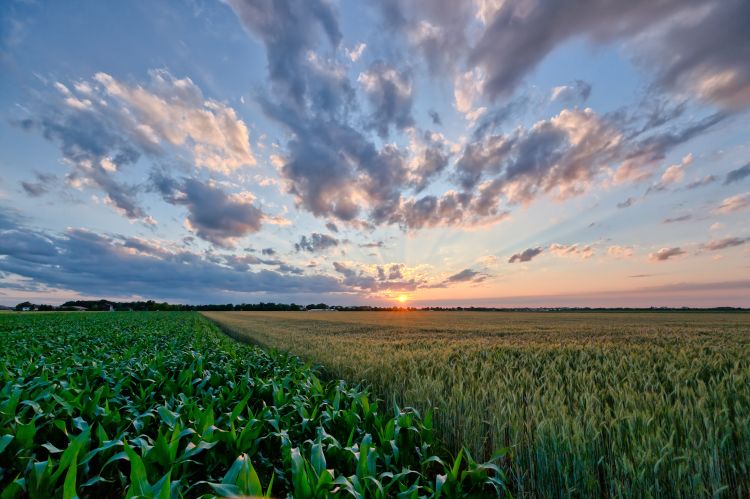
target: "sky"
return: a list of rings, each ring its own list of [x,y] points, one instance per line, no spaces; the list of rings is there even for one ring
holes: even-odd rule
[[[599,0],[377,0],[366,2],[339,0],[136,0],[129,2],[7,0],[0,3],[0,305],[26,301],[57,304],[74,299],[151,299],[182,303],[290,303],[520,306],[750,306],[750,3],[745,0],[680,0],[615,2]]]

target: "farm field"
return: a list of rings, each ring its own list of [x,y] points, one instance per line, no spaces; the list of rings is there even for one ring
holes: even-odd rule
[[[750,314],[681,313],[545,313],[427,312],[210,312],[204,314],[238,339],[291,352],[325,366],[327,377],[365,382],[381,398],[425,410],[433,406],[436,433],[454,450],[464,445],[477,457],[488,457],[498,448],[511,447],[512,451],[502,464],[510,470],[510,482],[516,496],[567,497],[750,497]]]
[[[146,497],[170,498],[226,496],[327,497],[335,493],[350,497],[493,496],[504,491],[503,472],[491,463],[479,464],[462,452],[453,459],[435,442],[430,411],[420,414],[409,408],[384,408],[366,392],[342,382],[321,380],[315,370],[296,357],[235,342],[198,313],[39,313],[7,314],[0,317],[0,494],[1,498]]]

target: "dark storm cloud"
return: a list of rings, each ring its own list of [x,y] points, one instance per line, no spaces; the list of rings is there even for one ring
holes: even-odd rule
[[[531,261],[534,258],[543,252],[543,247],[536,247],[534,248],[529,248],[519,253],[514,254],[509,258],[508,263],[525,262]]]
[[[414,125],[412,114],[412,103],[413,105],[411,74],[407,71],[401,71],[387,63],[382,61],[375,61],[369,67],[367,71],[359,75],[358,80],[363,87],[371,107],[370,126],[374,128],[381,138],[388,138],[391,125],[401,130]]]
[[[59,180],[55,174],[49,174],[35,173],[35,181],[22,181],[20,184],[24,192],[31,197],[39,197],[49,192]]]
[[[310,236],[302,235],[298,243],[295,243],[295,249],[297,252],[304,251],[315,253],[325,251],[331,248],[339,246],[340,241],[337,239],[328,235],[319,233],[312,233]]]
[[[69,290],[88,295],[123,296],[137,295],[197,301],[205,301],[206,297],[232,293],[319,293],[345,291],[339,281],[327,276],[293,276],[270,270],[251,271],[234,269],[227,257],[193,253],[185,250],[164,248],[150,242],[126,237],[102,235],[83,230],[69,230],[63,234],[53,235],[36,231],[28,227],[18,225],[0,231],[0,272],[16,274],[33,280],[33,284]]]
[[[220,247],[233,247],[235,239],[242,237],[260,230],[264,216],[263,212],[249,200],[241,196],[228,194],[216,185],[210,182],[206,183],[194,178],[185,178],[178,181],[158,172],[153,172],[151,179],[152,184],[168,203],[187,207],[189,214],[187,220],[190,227],[197,236]]]
[[[742,180],[750,175],[750,163],[748,163],[743,166],[737,169],[730,171],[726,176],[724,183],[724,185],[728,185],[735,182]]]
[[[715,251],[724,249],[743,245],[750,241],[750,238],[729,237],[721,239],[715,240],[710,241],[702,246],[705,250]]]

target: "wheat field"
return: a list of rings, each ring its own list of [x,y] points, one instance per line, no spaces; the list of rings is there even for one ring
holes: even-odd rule
[[[510,471],[516,496],[570,497],[575,496],[648,497],[748,497],[750,488],[750,315],[737,313],[665,313],[379,312],[214,312],[205,314],[230,334],[245,341],[290,352],[324,367],[328,376],[365,383],[382,399],[422,410],[435,407],[435,427],[450,450],[466,446],[479,460],[503,448],[511,449],[503,465]]]

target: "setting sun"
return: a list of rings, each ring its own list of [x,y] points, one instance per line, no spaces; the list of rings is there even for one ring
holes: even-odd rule
[[[401,294],[403,295],[399,295],[397,299],[398,299],[399,302],[404,303],[408,300],[408,297],[409,296]]]

